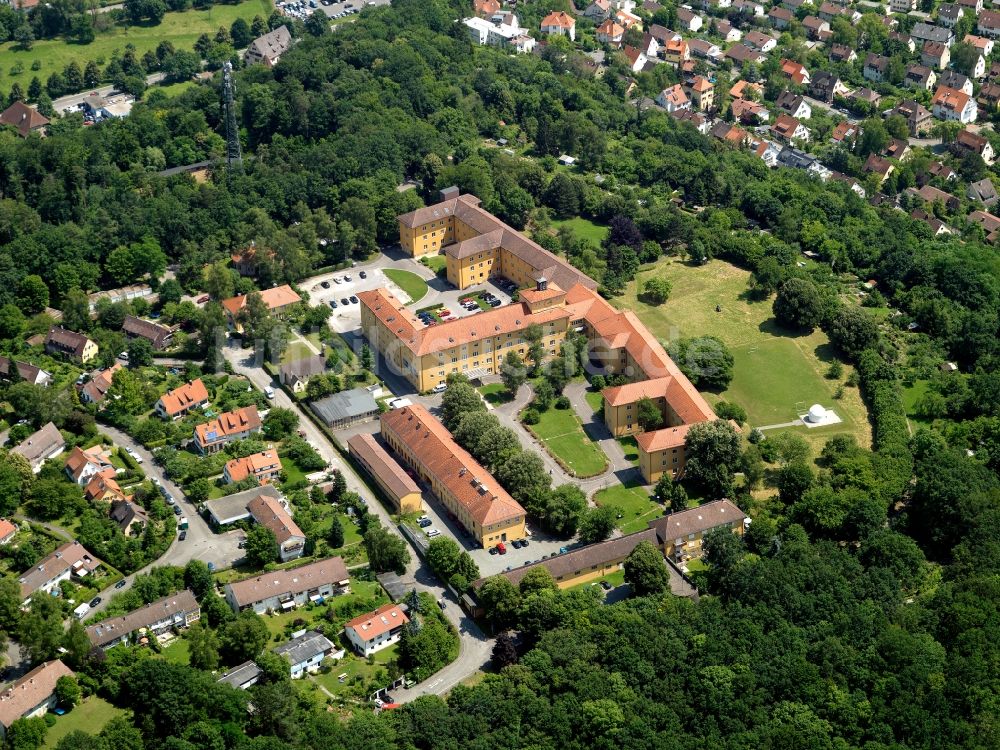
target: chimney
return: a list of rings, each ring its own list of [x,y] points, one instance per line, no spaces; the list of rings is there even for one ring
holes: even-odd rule
[[[460,194],[460,188],[454,185],[442,189],[440,192],[440,198],[442,202],[458,198]]]
[[[536,282],[536,291],[546,291],[548,282],[547,278],[543,275],[539,276]]]

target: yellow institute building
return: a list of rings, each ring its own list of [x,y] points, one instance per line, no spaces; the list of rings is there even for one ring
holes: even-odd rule
[[[471,378],[500,374],[502,362],[511,350],[525,358],[529,345],[523,335],[531,325],[539,325],[546,359],[555,355],[571,329],[587,336],[590,360],[607,375],[623,375],[633,382],[604,390],[605,422],[615,436],[636,435],[643,478],[651,484],[664,474],[676,477],[684,471],[686,434],[692,424],[717,419],[710,406],[678,368],[655,337],[631,311],[618,311],[596,293],[596,282],[482,209],[476,197],[455,192],[444,191],[442,202],[399,216],[401,246],[414,257],[444,253],[450,282],[461,289],[484,282],[491,276],[504,276],[520,286],[519,302],[426,327],[401,301],[384,288],[360,293],[362,331],[372,346],[419,391],[427,391],[444,382],[451,373],[462,373]],[[637,419],[638,401],[649,397],[662,411],[664,428],[643,433]]]

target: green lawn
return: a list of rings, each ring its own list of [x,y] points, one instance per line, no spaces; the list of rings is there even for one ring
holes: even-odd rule
[[[596,391],[588,389],[585,393],[585,399],[594,412],[603,412],[603,397],[600,391]]]
[[[348,650],[345,658],[333,666],[329,672],[317,674],[309,678],[324,687],[335,695],[341,695],[348,691],[353,682],[368,683],[379,669],[383,669],[398,657],[398,643],[374,654],[374,664],[369,665],[366,660]],[[339,678],[342,674],[346,676],[342,683]]]
[[[927,423],[927,421],[916,414],[916,406],[919,401],[929,390],[930,381],[926,380],[917,380],[910,386],[903,389],[902,397],[907,417],[912,421],[920,423]]]
[[[607,234],[607,227],[593,222],[585,218],[579,217],[566,220],[558,220],[553,222],[553,226],[558,229],[563,226],[571,228],[578,237],[589,241],[596,245],[600,245],[604,240]]]
[[[279,456],[282,463],[282,469],[286,479],[284,484],[291,485],[296,485],[297,483],[306,481],[306,473],[299,465],[286,455],[281,455],[279,451]]]
[[[250,22],[256,14],[267,19],[274,7],[268,0],[247,0],[237,5],[215,5],[209,9],[167,13],[160,24],[125,27],[119,26],[98,34],[94,41],[87,45],[72,44],[60,39],[36,40],[29,51],[20,49],[13,42],[0,45],[0,70],[3,74],[3,90],[7,92],[16,80],[26,90],[32,78],[37,75],[43,84],[53,72],[61,73],[68,63],[75,60],[82,70],[89,61],[101,61],[102,69],[116,52],[123,53],[127,43],[135,45],[138,58],[155,47],[162,41],[169,41],[178,49],[191,50],[198,37],[203,33],[213,35],[221,27],[228,29],[236,18],[243,18]],[[10,72],[17,63],[24,69],[19,75]],[[36,60],[40,66],[38,70],[32,70],[32,65]]]
[[[125,710],[117,708],[103,699],[96,696],[91,696],[63,716],[54,716],[55,724],[48,729],[42,748],[54,748],[62,738],[73,731],[78,730],[91,734],[96,734],[113,718],[128,714]]]
[[[627,437],[616,438],[623,449],[626,459],[634,464],[638,465],[639,455],[636,438],[633,436],[625,436]]]
[[[445,255],[428,255],[421,258],[420,262],[432,270],[436,274],[442,273],[446,270],[447,262]]]
[[[537,425],[526,425],[543,443],[551,454],[578,477],[583,478],[594,476],[604,471],[607,467],[607,458],[598,446],[592,442],[583,430],[581,421],[572,409],[550,409],[540,413],[541,419]]]
[[[410,297],[411,303],[417,302],[425,296],[428,290],[428,285],[422,278],[412,272],[400,269],[389,268],[384,270],[385,276],[398,286]]]
[[[477,389],[486,401],[493,405],[498,405],[510,402],[512,398],[506,388],[502,383],[495,383],[482,386]]]
[[[293,340],[288,345],[282,355],[281,360],[282,364],[286,364],[308,358],[314,356],[315,352],[303,341],[299,340]]]
[[[625,485],[617,484],[598,491],[594,498],[596,505],[614,508],[622,517],[617,519],[616,523],[623,533],[630,533],[647,528],[648,522],[662,516],[663,512],[662,507],[653,501],[650,496],[642,486],[635,484]]]
[[[615,572],[594,580],[582,583],[568,588],[567,591],[581,590],[593,586],[599,586],[602,581],[609,583],[613,587],[617,587],[624,584],[624,570],[620,569]],[[602,590],[602,596],[605,594]]]
[[[864,405],[856,388],[847,388],[839,401],[831,397],[839,383],[824,378],[825,371],[836,356],[825,333],[818,330],[808,335],[795,334],[775,326],[771,309],[773,300],[755,301],[744,297],[750,273],[725,262],[715,260],[701,266],[691,266],[676,259],[644,267],[622,295],[612,300],[616,307],[634,311],[660,340],[707,335],[717,336],[731,349],[735,359],[734,376],[728,389],[720,394],[705,393],[711,403],[721,400],[733,401],[747,410],[751,425],[758,426],[792,421],[814,402],[834,409],[844,422],[838,425],[811,430],[803,426],[790,428],[810,442],[815,457],[827,439],[837,434],[851,434],[863,445],[870,445],[870,430]],[[638,292],[648,278],[664,277],[673,284],[669,302],[657,307],[638,300]],[[853,368],[845,363],[844,379]]]
[[[190,651],[188,641],[183,637],[178,637],[168,646],[163,649],[161,653],[162,657],[169,662],[173,663],[186,665],[189,664],[189,655]]]

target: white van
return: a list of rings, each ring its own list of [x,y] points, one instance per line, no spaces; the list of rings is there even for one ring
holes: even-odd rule
[[[264,389],[265,396],[269,399],[273,400],[275,395],[274,391],[272,387],[269,386]]]
[[[73,611],[74,615],[78,620],[82,620],[90,610],[90,603],[84,602],[76,607]]]

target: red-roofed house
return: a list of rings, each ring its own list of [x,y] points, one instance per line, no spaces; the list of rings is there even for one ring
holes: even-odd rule
[[[158,415],[165,419],[179,419],[194,409],[203,407],[209,403],[209,398],[207,390],[202,380],[198,378],[163,394],[156,404],[155,408]]]
[[[234,440],[244,439],[261,430],[261,421],[256,406],[249,406],[230,412],[225,412],[209,422],[195,426],[195,443],[201,453],[215,453]]]
[[[226,483],[233,483],[242,481],[251,476],[255,477],[261,485],[267,484],[279,477],[282,470],[281,461],[275,450],[267,450],[247,456],[230,460],[224,465],[223,476]]]
[[[545,34],[567,36],[575,42],[575,19],[568,14],[562,11],[549,13],[541,22],[540,27],[541,32]]]
[[[931,110],[933,115],[940,119],[956,121],[966,124],[976,121],[978,111],[976,101],[964,92],[944,86],[939,86],[933,97]]]
[[[801,85],[808,85],[810,81],[810,77],[808,72],[802,64],[789,59],[782,59],[781,64],[781,73],[795,83]]]
[[[399,604],[389,603],[371,612],[359,616],[345,623],[344,627],[346,636],[359,655],[367,656],[390,646],[399,640],[404,626],[408,623],[409,619]]]

